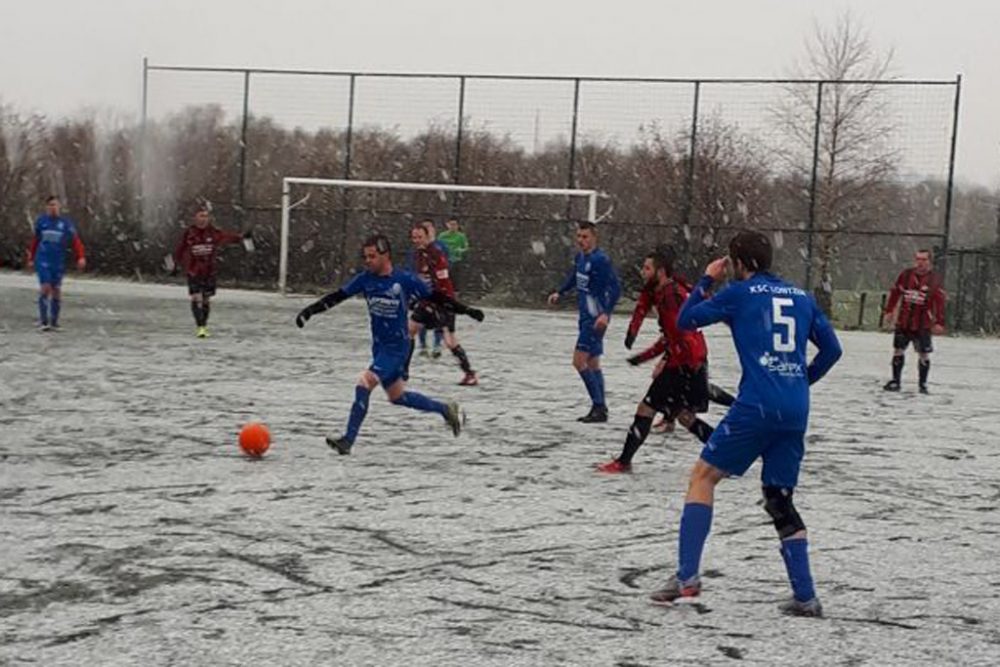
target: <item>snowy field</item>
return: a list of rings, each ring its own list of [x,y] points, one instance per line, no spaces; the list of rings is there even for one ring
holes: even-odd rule
[[[352,457],[337,456],[323,444],[323,434],[343,428],[357,373],[368,364],[369,332],[362,302],[347,303],[297,331],[291,320],[306,299],[223,289],[213,303],[211,340],[196,340],[183,287],[72,280],[65,284],[62,333],[35,332],[34,277],[3,273],[0,287],[0,664],[79,665],[494,665],[821,664],[826,665],[999,664],[1000,655],[1000,341],[939,338],[928,397],[915,394],[916,359],[909,356],[902,395],[881,392],[890,366],[888,334],[844,333],[845,357],[814,393],[812,425],[797,503],[811,531],[814,572],[828,619],[784,619],[775,606],[789,594],[773,528],[759,504],[758,469],[722,484],[704,563],[705,589],[698,603],[662,609],[646,601],[672,570],[686,475],[699,450],[689,435],[652,436],[629,476],[601,477],[590,467],[618,452],[651,370],[625,364],[624,316],[613,320],[605,363],[612,421],[589,427],[574,420],[587,409],[583,387],[569,364],[576,328],[572,314],[488,309],[484,324],[460,320],[460,336],[483,380],[477,388],[460,388],[454,360],[415,359],[411,387],[431,395],[459,399],[468,415],[467,430],[455,440],[439,419],[390,405],[377,393]],[[252,418],[268,422],[275,444],[261,462],[243,458],[235,444],[238,427]],[[713,380],[734,389],[739,370],[725,329],[710,329]],[[643,342],[653,339],[656,322],[648,320]]]

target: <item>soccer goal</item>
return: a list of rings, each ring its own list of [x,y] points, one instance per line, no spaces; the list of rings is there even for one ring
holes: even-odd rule
[[[388,189],[395,190],[428,191],[442,193],[464,193],[557,196],[587,198],[587,221],[597,222],[597,201],[600,194],[597,190],[529,187],[517,187],[381,181],[373,181],[342,179],[332,179],[301,177],[285,177],[282,182],[279,273],[278,282],[280,292],[285,294],[287,286],[287,280],[291,211],[307,199],[292,202],[291,193],[292,185],[362,189]]]

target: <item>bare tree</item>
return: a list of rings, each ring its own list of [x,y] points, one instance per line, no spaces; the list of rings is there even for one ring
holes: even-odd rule
[[[823,82],[815,85],[790,84],[776,115],[788,138],[780,153],[792,175],[801,182],[811,182],[818,103],[819,140],[817,148],[813,263],[821,278],[827,305],[839,251],[850,241],[843,232],[873,225],[876,213],[884,204],[885,186],[896,171],[901,156],[890,140],[896,129],[887,95],[887,87],[878,83],[891,79],[893,51],[879,52],[870,40],[867,32],[850,13],[843,13],[829,29],[817,24],[813,34],[806,42],[806,61],[793,69],[792,76],[798,79],[818,79]]]

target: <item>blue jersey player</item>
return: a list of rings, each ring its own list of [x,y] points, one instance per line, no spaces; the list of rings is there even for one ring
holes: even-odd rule
[[[457,437],[462,426],[458,403],[444,403],[406,389],[407,369],[413,347],[408,328],[408,305],[412,299],[434,299],[442,301],[443,305],[482,320],[482,311],[466,307],[443,295],[435,296],[429,286],[413,274],[393,267],[389,242],[385,236],[376,233],[363,243],[363,253],[366,270],[358,274],[342,287],[303,309],[296,318],[296,325],[301,328],[314,315],[327,310],[355,295],[362,294],[366,300],[370,316],[372,336],[372,363],[359,377],[346,431],[342,437],[327,436],[326,443],[340,454],[349,454],[368,410],[370,392],[381,383],[391,403],[426,412],[433,412],[442,416]]]
[[[61,215],[60,201],[56,196],[49,196],[46,201],[46,212],[38,217],[34,225],[34,234],[28,256],[29,267],[33,264],[39,280],[40,292],[38,299],[39,325],[42,331],[58,330],[61,301],[61,285],[65,270],[66,251],[72,244],[77,260],[77,269],[84,270],[86,266],[85,251],[75,225],[72,221]]]
[[[678,569],[665,588],[651,595],[653,601],[661,604],[700,594],[699,566],[703,547],[710,530],[715,486],[726,476],[743,474],[757,458],[761,458],[764,505],[781,539],[781,551],[794,596],[780,607],[783,613],[801,616],[822,616],[822,608],[816,596],[809,565],[806,527],[792,501],[804,452],[804,439],[809,413],[809,387],[825,375],[841,356],[841,346],[829,322],[810,295],[770,273],[773,250],[766,236],[756,232],[738,232],[729,245],[729,256],[712,262],[678,314],[678,327],[692,330],[722,321],[729,325],[743,371],[737,399],[705,445],[691,473],[688,492],[680,523]],[[706,295],[714,282],[723,278],[730,263],[736,279],[712,297]],[[807,365],[806,348],[811,341],[819,351]]]
[[[600,358],[603,353],[603,339],[613,310],[620,296],[620,283],[608,256],[597,247],[598,241],[595,223],[583,222],[578,225],[576,240],[579,251],[575,257],[573,269],[559,289],[548,296],[549,305],[555,305],[563,295],[575,289],[577,293],[579,313],[579,333],[573,356],[573,365],[583,381],[592,402],[591,412],[577,420],[586,423],[606,422],[608,418],[603,373],[600,366]]]

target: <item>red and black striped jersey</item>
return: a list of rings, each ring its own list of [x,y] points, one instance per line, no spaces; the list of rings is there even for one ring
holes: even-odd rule
[[[707,345],[701,332],[681,330],[677,325],[677,317],[690,292],[686,285],[678,280],[671,279],[665,285],[654,288],[645,287],[639,296],[628,331],[633,335],[637,334],[647,312],[652,308],[656,309],[661,335],[654,345],[639,354],[639,359],[643,361],[650,360],[662,353],[666,353],[666,364],[668,368],[686,367],[698,368],[707,360]]]
[[[436,292],[441,292],[454,299],[456,292],[450,276],[448,259],[440,249],[433,245],[429,245],[425,248],[416,249],[414,255],[414,267],[418,276]]]
[[[910,332],[928,331],[933,325],[945,326],[945,307],[946,297],[939,275],[932,271],[921,274],[913,268],[908,268],[900,273],[890,292],[884,315],[891,315],[898,305],[899,311],[896,321],[896,330]]]

